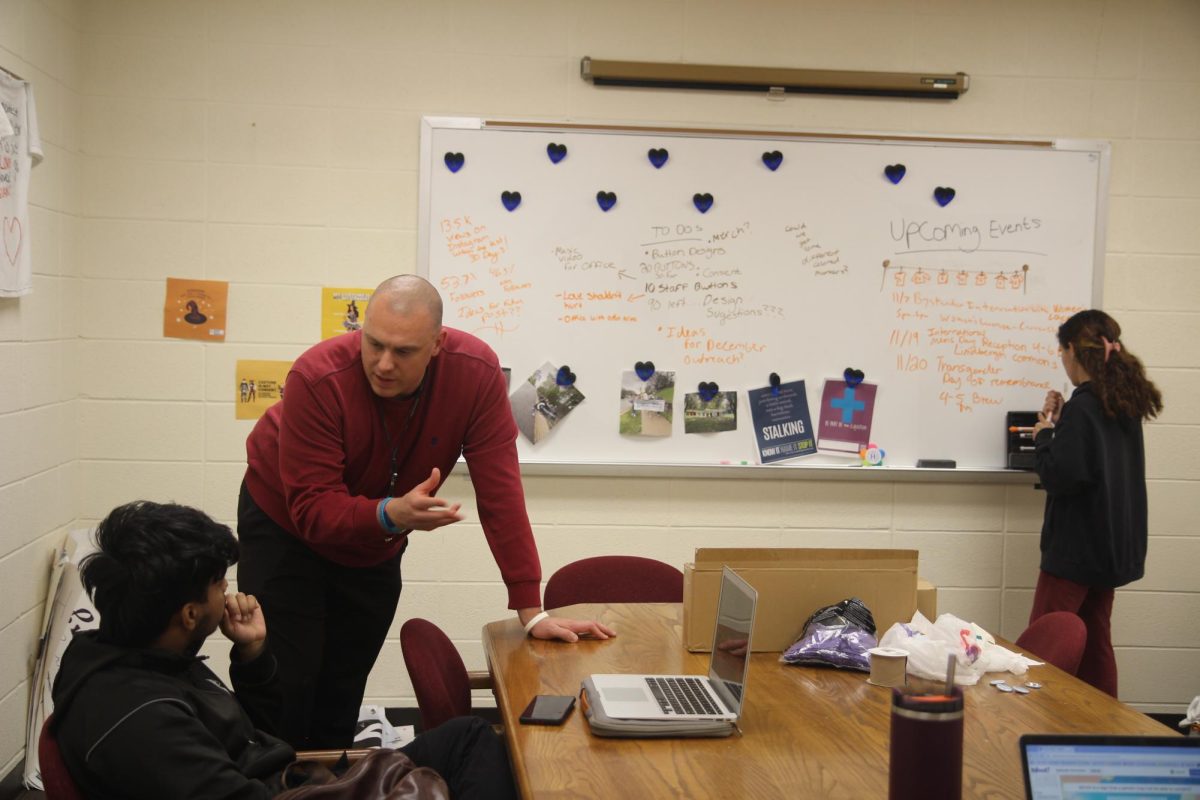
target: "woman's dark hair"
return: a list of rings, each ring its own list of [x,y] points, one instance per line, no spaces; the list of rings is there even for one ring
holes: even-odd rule
[[[1146,376],[1142,362],[1120,341],[1121,329],[1118,323],[1103,311],[1092,309],[1076,313],[1059,327],[1057,335],[1059,343],[1064,349],[1070,346],[1075,358],[1087,373],[1107,416],[1137,419],[1148,419],[1156,416],[1163,408],[1161,393]]]
[[[172,616],[188,602],[203,602],[212,583],[222,580],[228,567],[238,560],[238,544],[229,528],[196,509],[181,505],[137,501],[115,508],[96,528],[97,551],[86,556],[80,566],[81,579],[100,615],[100,637],[118,645],[137,647],[149,644],[165,631]]]

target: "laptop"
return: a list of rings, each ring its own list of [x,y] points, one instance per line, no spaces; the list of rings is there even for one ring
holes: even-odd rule
[[[1119,736],[1115,735],[1027,734],[1019,739],[1027,800],[1200,800],[1200,738],[1177,736]]]
[[[707,677],[695,675],[652,675],[592,674],[590,680],[595,693],[589,696],[589,702],[600,706],[604,714],[611,718],[642,720],[695,720],[736,722],[741,712],[751,651],[751,638],[757,602],[757,592],[727,566],[723,568],[710,664]]]

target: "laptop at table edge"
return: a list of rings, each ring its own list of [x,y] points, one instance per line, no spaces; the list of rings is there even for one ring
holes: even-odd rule
[[[1045,745],[1074,746],[1157,747],[1172,751],[1191,749],[1195,751],[1195,765],[1193,774],[1200,778],[1200,737],[1139,735],[1121,734],[1043,733],[1020,735],[1019,742],[1022,775],[1026,800],[1033,800],[1034,796],[1030,770],[1028,747]],[[1097,754],[1098,763],[1106,763],[1106,759]]]
[[[756,614],[758,597],[756,590],[728,566],[723,566],[721,586],[714,623],[714,633],[707,680],[711,693],[725,711],[717,714],[665,713],[651,694],[645,679],[650,678],[700,678],[703,682],[705,675],[651,675],[616,673],[593,674],[589,676],[598,696],[589,702],[600,707],[612,718],[652,721],[708,721],[717,720],[735,722],[739,719],[744,702],[752,645],[751,641]],[[727,687],[726,682],[730,675],[721,676],[718,672],[718,639],[720,635],[723,612],[728,614],[738,599],[748,599],[750,610],[746,635],[745,655],[741,662],[740,689],[737,696]],[[602,695],[606,689],[632,689],[637,682],[646,689],[643,700],[616,704]],[[624,710],[634,704],[644,707],[646,712],[631,714]]]

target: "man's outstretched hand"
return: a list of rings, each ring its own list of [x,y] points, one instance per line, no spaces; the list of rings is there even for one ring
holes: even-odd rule
[[[460,521],[463,517],[459,512],[461,503],[449,503],[433,495],[440,482],[440,470],[436,467],[431,470],[430,476],[401,497],[394,498],[387,504],[386,512],[394,524],[402,529],[429,531]]]

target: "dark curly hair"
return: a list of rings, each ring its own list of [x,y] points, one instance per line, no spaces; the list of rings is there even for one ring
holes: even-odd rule
[[[1103,311],[1092,309],[1076,313],[1059,327],[1057,337],[1060,345],[1065,349],[1070,345],[1075,358],[1087,373],[1107,415],[1111,418],[1149,419],[1155,417],[1163,408],[1161,393],[1146,376],[1142,362],[1120,341],[1121,328],[1113,318]]]
[[[147,646],[165,631],[172,616],[188,602],[203,602],[212,583],[222,580],[228,568],[238,560],[238,544],[230,529],[197,509],[182,505],[135,501],[114,509],[96,528],[97,551],[86,556],[80,566],[81,579],[100,615],[100,638],[124,646]]]

